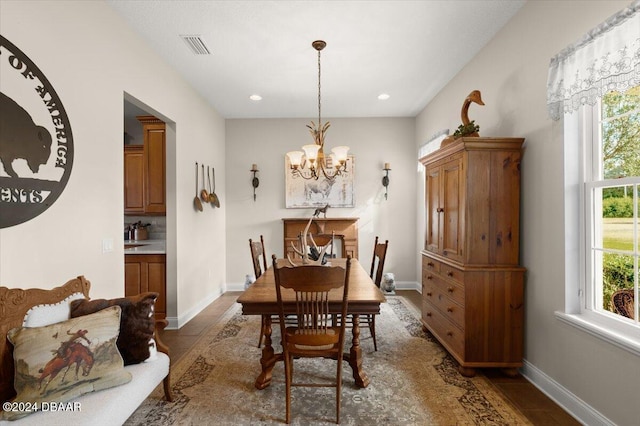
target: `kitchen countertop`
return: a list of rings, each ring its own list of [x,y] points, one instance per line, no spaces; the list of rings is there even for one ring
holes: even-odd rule
[[[132,254],[140,255],[141,254],[166,254],[166,247],[165,240],[158,240],[148,239],[146,240],[124,240],[125,246],[129,244],[135,244],[138,246],[130,248],[125,248],[124,251],[125,255]]]

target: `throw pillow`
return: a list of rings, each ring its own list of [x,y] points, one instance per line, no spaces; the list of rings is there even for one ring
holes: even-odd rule
[[[18,393],[13,402],[25,404],[14,404],[25,411],[2,411],[2,419],[13,420],[26,416],[45,403],[65,403],[83,394],[112,387],[131,381],[131,374],[124,369],[123,362],[116,345],[119,329],[121,308],[115,306],[91,315],[46,326],[33,328],[20,327],[9,330],[7,337],[14,346],[13,354],[15,367],[14,387]]]
[[[136,364],[150,359],[155,351],[155,342],[154,338],[155,322],[154,313],[155,303],[159,294],[154,292],[147,292],[139,295],[115,299],[77,300],[71,302],[71,317],[78,317],[96,312],[109,306],[121,306],[122,312],[120,330],[117,345],[124,360],[124,365]]]
[[[67,320],[70,318],[70,301],[78,299],[84,299],[85,297],[83,293],[77,292],[79,293],[74,293],[58,303],[52,304],[43,304],[32,307],[25,315],[22,326],[26,327],[40,327]]]

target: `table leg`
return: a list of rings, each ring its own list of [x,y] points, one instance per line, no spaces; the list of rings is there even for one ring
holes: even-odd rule
[[[348,361],[352,369],[355,383],[358,387],[365,388],[369,385],[369,379],[362,367],[362,351],[360,345],[360,337],[359,314],[352,314],[353,328],[353,332],[352,345],[349,354],[345,354],[344,358]]]
[[[283,359],[281,354],[275,354],[272,345],[272,328],[271,315],[263,315],[264,331],[264,338],[265,336],[264,345],[260,361],[262,368],[261,373],[256,380],[255,387],[260,390],[264,389],[269,386],[272,378],[272,371],[276,362]]]

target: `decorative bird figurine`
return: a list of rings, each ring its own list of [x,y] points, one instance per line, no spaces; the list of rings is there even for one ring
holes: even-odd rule
[[[461,117],[463,125],[466,126],[471,123],[468,117],[468,110],[472,102],[476,103],[480,105],[485,105],[481,98],[481,92],[478,90],[474,90],[466,97],[461,110]]]
[[[453,134],[446,137],[442,142],[440,146],[443,147],[451,143],[461,137],[479,137],[479,126],[475,124],[474,120],[469,120],[468,114],[468,110],[472,102],[481,105],[485,105],[481,98],[481,92],[478,90],[473,90],[465,99],[461,111],[461,115],[462,123]]]

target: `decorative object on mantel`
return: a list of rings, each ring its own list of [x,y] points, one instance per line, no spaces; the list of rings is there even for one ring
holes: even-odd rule
[[[473,90],[465,99],[461,111],[461,115],[462,123],[453,134],[447,137],[442,141],[441,146],[442,147],[461,137],[479,137],[479,125],[475,124],[475,120],[469,120],[468,114],[468,110],[472,102],[481,105],[485,105],[481,98],[481,92],[478,90]]]
[[[253,163],[250,172],[254,173],[253,174],[252,182],[253,192],[253,197],[254,203],[256,200],[256,189],[259,185],[259,180],[256,174],[259,171],[257,167],[257,164]]]
[[[386,162],[383,169],[384,170],[386,174],[385,175],[382,179],[382,185],[384,186],[385,190],[385,200],[389,199],[388,198],[388,188],[390,181],[389,179],[390,163]]]
[[[324,207],[316,209],[313,216],[316,217],[318,217],[320,213],[323,213],[324,218],[326,218],[326,213],[329,207],[331,207],[327,203]]]
[[[326,263],[325,254],[329,246],[333,246],[335,235],[332,231],[332,238],[330,242],[325,245],[320,249],[315,242],[312,235],[308,233],[311,224],[316,216],[317,218],[322,211],[326,214],[326,209],[330,206],[326,205],[323,209],[316,209],[314,213],[309,220],[303,232],[298,237],[300,250],[291,241],[291,245],[295,253],[302,257],[302,265],[321,265]],[[313,250],[317,253],[317,258],[314,253],[315,259],[310,257],[306,247],[309,240],[311,241]],[[299,266],[294,263],[289,254],[287,254],[287,259],[291,266]]]
[[[307,125],[314,140],[314,144],[309,144],[302,147],[303,151],[294,151],[286,153],[290,163],[290,172],[293,176],[302,178],[306,180],[312,179],[317,180],[322,177],[332,182],[338,176],[347,172],[348,152],[349,146],[339,146],[332,149],[332,153],[328,160],[324,154],[324,141],[326,132],[330,126],[330,121],[322,124],[321,117],[321,52],[326,46],[326,42],[321,40],[317,40],[312,43],[313,48],[317,50],[318,54],[318,125],[311,121],[311,125]],[[307,162],[309,163],[308,172],[304,169]],[[330,168],[334,168],[333,172]]]

